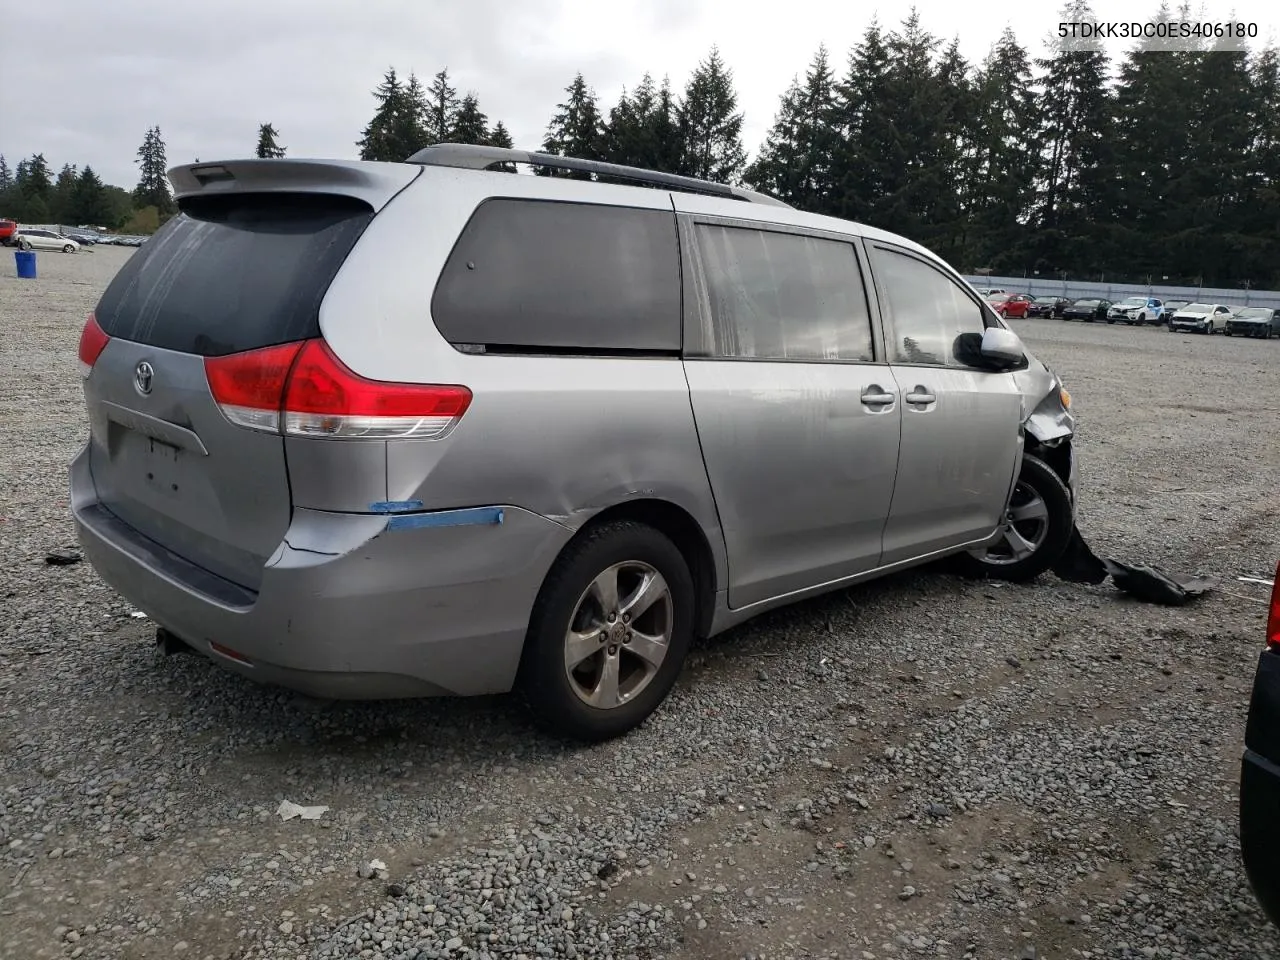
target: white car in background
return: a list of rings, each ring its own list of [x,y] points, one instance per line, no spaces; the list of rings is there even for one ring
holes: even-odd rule
[[[20,229],[16,238],[17,245],[24,250],[40,249],[53,250],[59,250],[65,253],[77,253],[82,247],[77,241],[52,231],[39,229]]]
[[[1189,303],[1175,311],[1169,319],[1168,328],[1171,332],[1183,331],[1200,333],[1211,335],[1224,331],[1232,313],[1231,308],[1224,305],[1198,302]]]

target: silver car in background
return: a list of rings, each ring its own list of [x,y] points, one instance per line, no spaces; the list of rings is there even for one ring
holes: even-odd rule
[[[806,213],[738,188],[612,165],[491,148],[438,145],[402,163],[254,159],[177,167],[170,175],[182,211],[122,267],[86,324],[79,350],[91,437],[70,468],[72,510],[87,557],[105,580],[161,626],[163,634],[246,676],[324,697],[371,698],[523,691],[537,720],[559,735],[590,740],[616,736],[645,720],[672,688],[692,639],[717,633],[771,608],[948,556],[971,574],[1030,580],[1061,556],[1074,526],[1071,400],[1056,378],[950,267],[916,243],[876,229]],[[638,186],[490,170],[518,161],[631,181]]]

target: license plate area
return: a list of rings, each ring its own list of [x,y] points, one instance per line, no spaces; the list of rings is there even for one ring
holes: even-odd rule
[[[136,443],[140,448],[139,464],[140,480],[152,493],[168,497],[176,497],[182,494],[181,474],[182,462],[184,453],[176,447],[151,437],[141,435],[137,435]]]

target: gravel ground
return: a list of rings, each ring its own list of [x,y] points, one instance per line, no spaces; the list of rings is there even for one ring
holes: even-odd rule
[[[1280,956],[1280,938],[1265,925],[1243,878],[1236,841],[1236,778],[1248,689],[1262,634],[1264,588],[1233,582],[1237,574],[1270,575],[1280,542],[1279,448],[1265,422],[1280,405],[1280,344],[1055,321],[1024,321],[1017,329],[1065,379],[1078,408],[1083,479],[1080,527],[1099,554],[1213,577],[1220,589],[1190,608],[1157,608],[1049,577],[1029,588],[965,582],[937,570],[916,571],[776,612],[699,647],[665,708],[633,736],[596,748],[565,747],[533,733],[508,698],[387,704],[323,704],[249,684],[194,656],[158,656],[150,627],[82,565],[46,566],[47,551],[75,548],[65,493],[65,467],[87,434],[74,358],[82,318],[129,251],[98,248],[78,255],[40,254],[40,280],[19,282],[1,262],[0,507],[0,957],[9,958],[727,958],[1259,958]],[[318,820],[279,820],[275,808],[282,799],[330,807]]]

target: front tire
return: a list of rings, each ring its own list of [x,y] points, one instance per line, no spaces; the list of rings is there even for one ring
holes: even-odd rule
[[[25,251],[29,251],[32,249],[32,245],[28,241],[20,240],[18,245],[21,250]]]
[[[694,632],[696,593],[688,563],[672,541],[656,529],[633,521],[616,521],[591,529],[565,549],[547,576],[531,614],[518,681],[536,723],[555,736],[594,743],[617,737],[640,725],[665,700],[683,665]]]
[[[992,545],[956,557],[961,572],[969,576],[1000,579],[1015,582],[1029,582],[1056,564],[1068,545],[1074,523],[1074,515],[1070,492],[1061,478],[1043,461],[1029,454],[1023,457],[1021,470],[1001,533],[1001,539]]]

